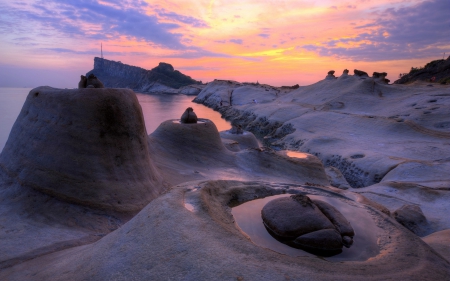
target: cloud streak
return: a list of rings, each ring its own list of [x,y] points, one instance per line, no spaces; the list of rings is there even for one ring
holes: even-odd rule
[[[37,1],[26,8],[3,5],[3,9],[14,19],[18,22],[24,19],[29,22],[41,25],[45,29],[55,30],[61,34],[72,37],[74,36],[87,39],[104,40],[125,36],[131,39],[147,41],[168,49],[179,50],[188,48],[181,42],[182,34],[173,31],[181,27],[179,23],[204,28],[208,27],[207,23],[193,17],[182,15],[162,9],[157,9],[152,15],[145,12],[148,5],[145,1],[133,1],[132,5],[126,1],[112,1],[102,2],[83,0],[55,0],[51,1]],[[159,18],[174,21],[172,22],[161,22]],[[9,31],[13,28],[8,24]]]
[[[392,8],[386,9],[373,20],[370,23],[354,27],[361,32],[352,38],[336,39],[322,42],[318,45],[303,45],[302,47],[307,50],[316,52],[322,56],[335,56],[355,60],[372,61],[391,60],[432,57],[442,53],[443,48],[448,47],[450,43],[450,5],[442,0],[424,1],[414,6],[400,8],[396,9]]]

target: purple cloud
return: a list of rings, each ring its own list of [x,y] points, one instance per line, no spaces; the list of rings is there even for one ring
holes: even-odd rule
[[[228,41],[236,44],[242,44],[243,42],[243,40],[241,39],[231,39]]]
[[[257,35],[264,38],[269,38],[270,36],[270,34],[266,33],[261,33]]]
[[[310,45],[301,46],[305,49],[316,52],[323,56],[336,56],[356,60],[371,61],[422,58],[432,57],[442,53],[444,47],[450,45],[450,5],[442,0],[433,0],[420,3],[414,6],[404,7],[397,9],[391,8],[377,14],[377,18],[365,25],[354,28],[362,31],[356,38],[332,40],[322,42],[322,46]],[[358,47],[347,48],[341,47],[337,47],[336,43],[361,43]]]
[[[58,31],[62,35],[87,39],[102,40],[122,36],[153,43],[169,49],[180,50],[188,48],[181,42],[182,35],[173,31],[176,28],[180,27],[179,23],[189,24],[195,27],[207,27],[207,23],[188,16],[184,16],[161,9],[156,11],[157,14],[147,15],[144,8],[149,5],[143,1],[135,1],[131,7],[126,1],[119,1],[109,0],[107,5],[96,1],[82,0],[50,0],[48,1],[36,1],[30,5],[18,7],[14,4],[6,4],[0,5],[1,12],[6,14],[6,18],[10,19],[10,23],[30,23],[41,26],[41,29]],[[172,20],[177,23],[163,23],[159,21],[159,17]],[[0,28],[0,34],[7,32],[6,28]],[[16,26],[14,31],[19,32],[20,27]],[[7,25],[9,31],[15,26]]]

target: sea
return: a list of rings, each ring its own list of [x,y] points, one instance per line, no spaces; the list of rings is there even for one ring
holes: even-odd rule
[[[179,119],[187,107],[192,107],[199,118],[204,118],[209,119],[214,122],[219,131],[227,130],[231,128],[231,124],[221,117],[219,113],[203,105],[191,102],[196,96],[159,94],[151,94],[135,93],[142,108],[147,132],[150,135],[163,121],[171,119]],[[7,141],[10,132],[20,112],[28,94],[32,88],[0,88],[0,151],[2,151]]]

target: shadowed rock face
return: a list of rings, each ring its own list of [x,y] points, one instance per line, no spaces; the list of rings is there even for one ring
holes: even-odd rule
[[[95,75],[91,73],[87,78],[86,84],[86,88],[104,88],[104,86],[103,84]]]
[[[14,180],[21,184],[63,200],[97,208],[131,212],[138,211],[162,192],[162,187],[160,178],[152,163],[148,152],[147,135],[141,108],[133,91],[124,89],[83,89],[65,90],[48,87],[39,87],[30,91],[22,110],[16,121],[0,158],[0,167]]]
[[[79,80],[78,87],[79,89],[86,88],[87,81],[87,77],[83,75],[80,76],[80,82]]]
[[[423,236],[427,234],[428,230],[428,224],[427,220],[419,206],[415,205],[404,205],[393,213],[395,219],[401,224],[414,233],[419,236]]]
[[[326,251],[338,253],[343,246],[350,247],[353,242],[354,231],[351,225],[339,211],[328,203],[318,200],[312,200],[307,196],[299,194],[288,197],[275,199],[266,204],[261,211],[262,218],[266,227],[274,237],[283,241],[289,245],[311,251]]]
[[[360,70],[354,69],[354,75],[365,77],[368,77],[368,74],[365,72]]]
[[[197,123],[198,119],[197,116],[191,107],[188,107],[182,115],[180,120],[182,124],[183,123]]]

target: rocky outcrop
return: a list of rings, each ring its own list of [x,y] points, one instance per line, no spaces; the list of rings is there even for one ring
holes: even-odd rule
[[[416,205],[407,204],[396,210],[393,214],[395,219],[401,224],[414,233],[419,236],[423,236],[428,234],[428,224],[427,220],[422,211],[420,207]]]
[[[368,76],[367,72],[362,71],[360,70],[354,69],[354,74],[355,76],[368,77]]]
[[[200,85],[201,83],[182,73],[174,69],[172,65],[162,62],[156,67],[150,70],[147,70],[139,67],[133,66],[110,60],[94,57],[94,69],[88,72],[86,76],[93,74],[104,83],[105,87],[112,88],[129,88],[141,92],[152,92],[152,90],[159,92],[178,93],[178,91],[172,91],[189,85]],[[190,94],[196,94],[202,89],[199,89],[195,92]]]
[[[141,108],[134,92],[126,89],[57,89],[49,87],[39,87],[30,91],[25,103],[12,129],[5,147],[0,155],[0,167],[9,177],[13,181],[24,187],[33,189],[64,201],[94,208],[104,209],[122,212],[137,212],[153,199],[160,195],[163,190],[162,181],[149,155],[147,141],[147,134]]]
[[[428,63],[423,67],[412,67],[409,73],[400,74],[400,79],[394,81],[394,84],[404,84],[411,83],[415,81],[420,81],[435,82],[443,84],[450,84],[450,55],[447,59],[435,60]]]
[[[326,78],[325,79],[329,80],[333,80],[337,78],[334,76],[335,71],[334,70],[330,70],[327,74]]]

